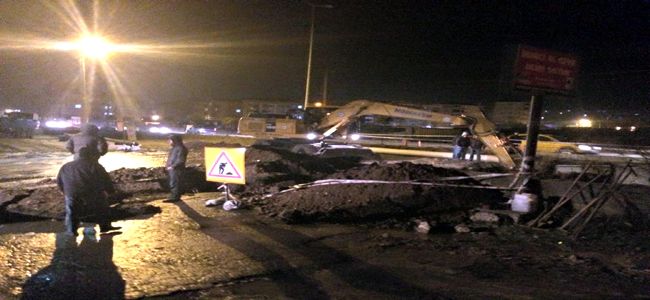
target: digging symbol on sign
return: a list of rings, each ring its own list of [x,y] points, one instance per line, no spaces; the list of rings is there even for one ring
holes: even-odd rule
[[[240,172],[239,172],[226,153],[227,152],[222,152],[217,158],[213,164],[208,174],[209,176],[225,178],[241,178]]]

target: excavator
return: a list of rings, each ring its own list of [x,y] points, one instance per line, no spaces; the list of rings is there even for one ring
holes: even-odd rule
[[[496,134],[494,124],[488,120],[477,106],[466,105],[462,106],[463,112],[457,115],[436,112],[380,102],[365,100],[356,100],[344,105],[326,115],[313,129],[320,136],[316,137],[314,132],[308,133],[311,139],[317,138],[321,140],[333,136],[335,132],[340,131],[352,122],[364,116],[374,115],[405,119],[426,121],[443,127],[466,128],[473,134],[478,136],[483,143],[499,160],[502,165],[509,169],[515,169],[515,163],[500,139]],[[304,137],[304,125],[294,119],[277,119],[275,126],[276,131],[271,135],[275,137]],[[264,125],[269,121],[257,118],[242,118],[239,122],[239,130],[241,134],[263,135],[267,132]]]

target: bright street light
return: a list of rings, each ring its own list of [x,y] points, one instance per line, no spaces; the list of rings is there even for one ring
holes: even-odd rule
[[[590,119],[586,118],[582,118],[578,120],[577,125],[579,127],[584,127],[582,128],[588,127],[592,127],[592,121]]]
[[[96,35],[88,35],[81,38],[77,43],[77,48],[80,53],[83,57],[95,59],[105,59],[110,53],[113,48],[113,45],[105,39],[100,36]]]
[[[112,52],[117,51],[117,46],[111,43],[107,39],[95,34],[87,34],[82,36],[77,40],[70,42],[58,42],[53,47],[54,49],[64,51],[74,51],[78,52],[81,58],[104,59]]]
[[[86,60],[89,59],[95,62],[104,62],[113,49],[113,45],[104,38],[99,35],[93,34],[88,34],[83,36],[75,42],[75,50],[79,52],[80,56],[80,65],[83,78],[82,77],[83,93],[83,102],[85,103],[82,118],[82,123],[89,123],[92,113],[93,91],[88,89],[86,66]],[[90,76],[94,76],[94,72],[92,72]],[[94,81],[93,78],[90,79]]]

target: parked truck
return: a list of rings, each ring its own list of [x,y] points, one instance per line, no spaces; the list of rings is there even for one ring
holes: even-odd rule
[[[38,115],[34,113],[16,112],[10,112],[0,116],[0,135],[13,138],[32,138],[36,129],[38,128],[39,124]]]

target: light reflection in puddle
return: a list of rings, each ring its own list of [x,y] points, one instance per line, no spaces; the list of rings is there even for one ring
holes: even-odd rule
[[[2,167],[0,170],[0,187],[11,187],[16,185],[21,181],[36,179],[36,181],[46,178],[54,178],[63,164],[72,160],[73,156],[71,154],[62,152],[50,153],[39,156],[34,156],[29,153],[11,154],[0,156],[0,163]],[[126,152],[112,151],[101,157],[99,161],[108,172],[123,168],[150,168],[163,166],[167,155],[165,152]]]

